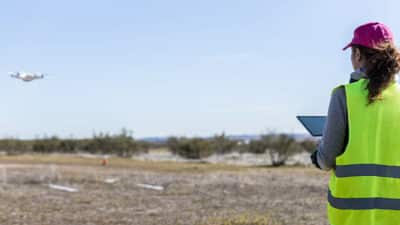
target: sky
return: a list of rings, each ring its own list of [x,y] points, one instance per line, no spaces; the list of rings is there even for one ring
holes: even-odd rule
[[[123,127],[132,130],[135,137],[166,136],[208,136],[224,132],[228,134],[258,134],[268,132],[306,132],[294,116],[301,114],[312,115],[326,114],[332,89],[336,86],[347,82],[351,73],[350,52],[341,50],[352,38],[353,31],[357,26],[370,21],[378,21],[387,24],[396,36],[400,36],[399,1],[343,1],[332,1],[204,0],[200,1],[156,0],[141,1],[131,0],[75,0],[63,1],[41,0],[15,0],[0,2],[0,99],[2,104],[0,112],[0,137],[32,138],[48,135],[57,135],[61,137],[89,137],[98,132],[118,133]],[[26,83],[9,77],[8,73],[13,71],[40,72],[48,74],[47,79]]]

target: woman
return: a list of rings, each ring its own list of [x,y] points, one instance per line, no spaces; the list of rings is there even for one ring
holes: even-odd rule
[[[318,167],[325,170],[332,170],[328,194],[328,218],[331,225],[400,225],[400,86],[397,82],[396,75],[400,69],[400,52],[395,48],[393,34],[388,27],[381,23],[367,23],[355,29],[353,39],[343,50],[351,47],[351,61],[355,71],[352,75],[351,83],[334,89],[332,95],[322,141],[312,156],[313,163]]]

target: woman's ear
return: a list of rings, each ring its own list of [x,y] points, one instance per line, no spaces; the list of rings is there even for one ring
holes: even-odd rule
[[[351,55],[351,59],[352,65],[354,70],[356,70],[362,67],[363,67],[363,65],[361,53],[360,49],[356,47],[352,47]]]
[[[361,53],[359,49],[357,48],[355,48],[354,51],[354,57],[355,61],[360,63],[362,61],[361,57]]]

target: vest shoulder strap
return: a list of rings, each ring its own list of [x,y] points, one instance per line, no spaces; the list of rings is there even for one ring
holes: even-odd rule
[[[337,91],[338,89],[343,88],[346,86],[342,84],[343,85],[339,85],[334,88],[331,93],[331,95]]]

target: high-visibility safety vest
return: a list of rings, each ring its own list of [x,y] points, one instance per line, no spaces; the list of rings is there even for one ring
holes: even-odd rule
[[[344,153],[336,158],[336,168],[332,171],[328,194],[328,218],[331,225],[400,225],[400,85],[395,82],[391,83],[381,94],[381,98],[368,106],[368,91],[366,87],[368,80],[362,79],[357,82],[345,85],[348,115],[349,139]]]

